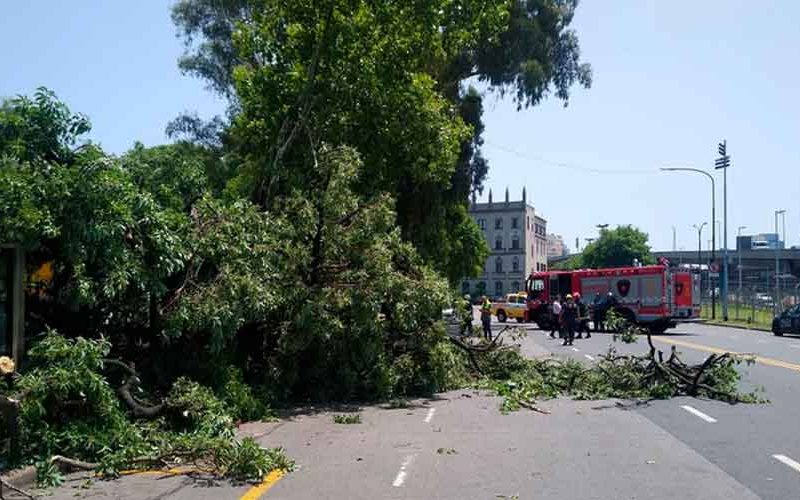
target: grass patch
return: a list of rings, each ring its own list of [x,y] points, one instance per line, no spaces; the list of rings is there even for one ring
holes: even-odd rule
[[[339,424],[359,424],[362,422],[360,414],[338,414],[333,416],[334,423]]]

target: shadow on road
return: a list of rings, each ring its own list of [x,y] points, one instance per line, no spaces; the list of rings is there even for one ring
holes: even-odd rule
[[[312,416],[324,413],[357,413],[362,411],[367,407],[385,410],[408,409],[416,409],[429,407],[431,403],[448,400],[448,398],[436,394],[425,397],[416,397],[408,400],[400,398],[384,402],[376,401],[365,401],[357,403],[347,403],[335,402],[319,403],[286,408],[278,408],[274,410],[275,416],[279,419],[293,419],[299,417]]]

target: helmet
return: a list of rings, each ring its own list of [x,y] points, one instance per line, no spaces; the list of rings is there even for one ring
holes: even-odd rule
[[[466,300],[470,300],[470,295],[468,294],[464,294],[463,298]]]
[[[567,300],[569,300],[573,298],[574,297],[570,294],[567,294],[566,297]]]
[[[575,300],[576,299],[580,299],[581,297],[580,293],[576,292],[574,295]]]

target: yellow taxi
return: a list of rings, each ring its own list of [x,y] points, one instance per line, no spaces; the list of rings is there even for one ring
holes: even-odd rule
[[[493,301],[491,311],[492,315],[496,316],[499,322],[505,322],[510,318],[515,319],[519,322],[525,321],[528,307],[527,302],[527,295],[523,292],[506,294],[502,301]]]

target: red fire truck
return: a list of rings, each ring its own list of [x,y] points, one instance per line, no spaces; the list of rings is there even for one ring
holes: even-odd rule
[[[671,268],[666,265],[645,266],[544,272],[533,272],[526,281],[526,290],[528,294],[528,307],[525,321],[535,322],[542,330],[550,327],[549,305],[554,297],[579,292],[587,305],[592,306],[595,296],[604,301],[609,293],[613,294],[615,311],[630,321],[648,328],[654,333],[662,333],[679,322],[696,320],[700,313],[700,276],[695,273]]]

